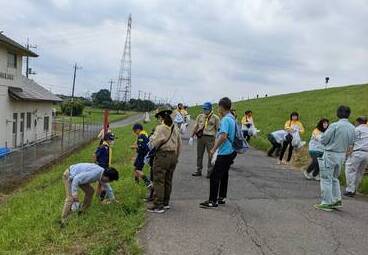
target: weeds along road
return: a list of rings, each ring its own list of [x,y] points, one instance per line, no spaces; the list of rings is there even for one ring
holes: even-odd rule
[[[262,152],[251,149],[246,155],[239,155],[230,171],[228,202],[226,206],[215,209],[199,209],[199,203],[208,198],[209,190],[209,181],[204,177],[192,177],[191,174],[196,167],[196,146],[185,145],[174,178],[172,208],[163,215],[148,215],[146,225],[140,234],[140,240],[145,249],[145,254],[157,255],[162,254],[174,255],[181,254],[219,254],[223,255],[272,254],[288,255],[309,254],[351,254],[362,255],[367,254],[368,246],[368,200],[363,197],[352,199],[343,199],[344,207],[339,211],[328,213],[316,210],[311,206],[319,200],[319,183],[312,181],[306,181],[299,171],[286,169],[275,165],[275,160],[267,157]]]

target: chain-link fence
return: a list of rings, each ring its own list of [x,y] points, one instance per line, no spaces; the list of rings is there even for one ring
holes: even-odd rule
[[[61,158],[65,155],[96,138],[98,133],[102,126],[101,123],[88,118],[83,118],[77,123],[70,118],[60,118],[58,119],[54,119],[52,125],[52,131],[41,140],[29,145],[23,146],[15,149],[9,154],[0,158],[0,193],[6,191],[13,189],[18,184],[23,181],[37,170],[50,164]]]

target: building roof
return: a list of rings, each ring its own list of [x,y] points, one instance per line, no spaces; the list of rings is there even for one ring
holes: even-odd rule
[[[0,46],[3,46],[14,51],[20,55],[25,56],[33,57],[37,57],[39,56],[35,53],[26,48],[20,44],[4,35],[5,34],[0,33]]]
[[[26,76],[22,76],[22,83],[20,87],[9,87],[8,92],[10,97],[15,100],[20,101],[35,101],[56,102],[63,102],[61,101],[63,100],[56,96],[52,93],[38,84],[34,81],[25,77]]]

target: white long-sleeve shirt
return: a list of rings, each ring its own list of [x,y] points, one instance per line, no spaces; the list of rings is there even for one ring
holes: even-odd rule
[[[69,180],[71,183],[71,191],[73,196],[77,196],[78,192],[79,185],[90,183],[99,182],[104,189],[106,190],[107,196],[108,198],[113,199],[114,199],[114,195],[111,187],[110,184],[101,181],[101,178],[103,174],[104,170],[105,169],[101,167],[96,164],[92,163],[81,163],[70,166],[69,171]]]

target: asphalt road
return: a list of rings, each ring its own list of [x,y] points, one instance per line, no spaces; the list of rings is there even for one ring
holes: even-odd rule
[[[296,255],[301,254],[339,254],[344,255],[351,254],[368,255],[368,199],[364,197],[359,197],[352,199],[344,199],[344,206],[341,210],[330,213],[319,211],[313,208],[313,204],[319,201],[319,183],[305,180],[300,171],[285,168],[275,165],[275,160],[265,156],[263,152],[251,150],[245,155],[239,155],[230,171],[228,202],[225,206],[214,209],[199,209],[199,203],[208,198],[209,188],[209,181],[204,177],[192,177],[191,173],[195,168],[195,146],[185,145],[175,173],[172,200],[172,208],[164,214],[158,215],[148,214],[146,225],[139,235],[146,254],[158,255],[201,254],[225,255],[264,254]]]

